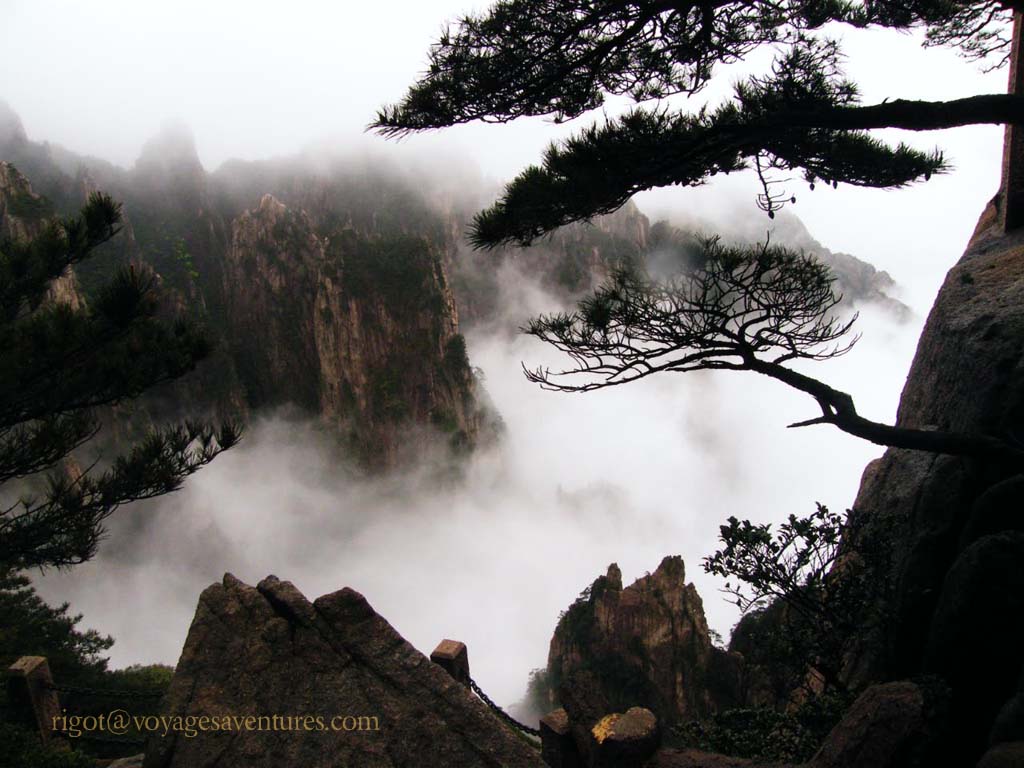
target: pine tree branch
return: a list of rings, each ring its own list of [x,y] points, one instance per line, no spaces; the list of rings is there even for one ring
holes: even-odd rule
[[[901,144],[894,149],[872,139],[862,131],[891,128],[919,131],[940,130],[976,124],[1024,124],[1024,95],[992,94],[941,102],[899,100],[866,106],[821,105],[811,109],[785,108],[763,113],[761,104],[726,107],[709,116],[636,111],[600,127],[593,127],[546,152],[543,166],[529,168],[507,186],[499,201],[475,217],[469,237],[476,248],[490,248],[505,244],[526,245],[566,224],[613,212],[640,191],[670,185],[699,186],[718,173],[730,173],[746,168],[746,159],[768,155],[783,169],[802,169],[808,176],[865,187],[895,188],[948,170],[941,153],[924,154]]]
[[[751,358],[747,365],[750,370],[780,381],[793,388],[811,395],[822,405],[823,415],[818,418],[790,426],[803,426],[813,424],[832,424],[844,432],[882,446],[953,455],[995,458],[1009,458],[1018,462],[1024,459],[1024,451],[1003,440],[992,436],[935,430],[919,429],[889,425],[869,420],[857,414],[851,395],[831,387],[820,381],[780,365]]]
[[[528,379],[548,389],[566,392],[582,392],[629,383],[656,373],[722,369],[758,372],[811,396],[819,406],[823,415],[789,426],[800,427],[826,423],[878,445],[944,454],[1023,461],[1024,450],[996,436],[913,428],[874,422],[858,414],[852,396],[783,364],[792,360],[825,360],[846,354],[857,340],[846,339],[856,318],[843,321],[831,314],[838,303],[828,268],[813,258],[766,246],[747,248],[726,247],[714,238],[706,240],[694,258],[702,266],[669,280],[654,280],[635,271],[620,271],[590,297],[580,302],[576,312],[537,317],[524,330],[568,355],[576,367],[554,372],[547,369],[525,370]]]
[[[52,566],[65,567],[87,561],[93,556],[103,533],[101,524],[123,504],[165,495],[178,489],[186,478],[235,445],[240,437],[240,428],[232,422],[224,422],[218,431],[202,423],[186,423],[153,431],[127,454],[116,459],[111,468],[94,477],[88,470],[76,474],[58,473],[51,475],[49,488],[42,499],[27,498],[0,514],[0,564],[24,568]]]
[[[986,94],[945,101],[895,100],[867,106],[842,106],[805,112],[795,111],[776,115],[757,121],[752,121],[738,131],[752,136],[761,131],[785,130],[791,128],[813,128],[847,130],[865,130],[893,128],[915,131],[941,130],[970,125],[991,124],[1024,124],[1024,96],[1013,94]]]

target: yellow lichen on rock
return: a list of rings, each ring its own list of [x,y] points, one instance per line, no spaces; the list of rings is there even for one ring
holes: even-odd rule
[[[613,733],[615,725],[621,715],[617,713],[613,713],[605,716],[597,723],[592,727],[592,733],[598,744],[600,744]]]

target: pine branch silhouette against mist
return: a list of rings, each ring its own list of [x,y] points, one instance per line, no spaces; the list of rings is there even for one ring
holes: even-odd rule
[[[997,67],[1007,63],[1012,49],[1007,23],[1022,3],[999,0],[929,0],[858,2],[839,0],[713,0],[709,2],[533,2],[503,0],[481,15],[463,17],[431,47],[429,69],[398,104],[381,109],[371,127],[388,137],[475,121],[507,122],[524,116],[551,115],[558,123],[603,105],[606,95],[624,95],[644,104],[617,118],[608,118],[547,149],[541,164],[527,168],[506,187],[500,199],[475,217],[469,235],[476,248],[528,244],[564,225],[615,211],[639,191],[671,185],[698,186],[717,174],[755,168],[763,191],[757,203],[770,216],[795,197],[772,194],[773,173],[800,171],[812,190],[819,183],[897,189],[950,169],[940,150],[923,152],[901,143],[893,146],[870,135],[876,129],[936,130],[966,125],[1024,123],[1024,95],[984,94],[940,103],[900,99],[864,106],[855,83],[842,74],[840,45],[822,32],[826,24],[925,31],[925,45],[953,45],[968,59]],[[812,396],[822,415],[793,426],[827,423],[877,444],[943,453],[1021,457],[1021,449],[996,437],[937,432],[880,424],[858,415],[851,396],[785,365],[797,359],[823,360],[846,353],[851,345],[840,338],[851,329],[828,314],[838,302],[826,270],[807,259],[776,249],[728,250],[712,239],[705,244],[705,269],[662,285],[638,274],[619,273],[572,314],[537,318],[526,331],[566,352],[579,367],[561,372],[527,371],[528,378],[552,389],[582,391],[624,383],[656,372],[707,369],[749,370],[771,377]],[[712,110],[678,111],[661,102],[670,95],[696,96],[713,78],[716,65],[734,63],[767,44],[780,51],[769,72],[737,83],[732,99]],[[564,384],[566,376],[592,374],[586,384]]]
[[[100,431],[97,408],[121,403],[158,384],[184,376],[210,353],[210,343],[197,327],[184,319],[169,323],[159,319],[153,276],[147,271],[132,267],[118,272],[89,307],[78,309],[46,298],[51,284],[73,265],[93,256],[97,248],[120,232],[121,208],[106,195],[93,194],[77,218],[48,223],[32,241],[0,242],[0,430],[0,487],[9,492],[17,482],[33,481],[38,492],[21,492],[18,499],[0,510],[0,564],[7,568],[67,567],[93,558],[103,533],[102,522],[123,504],[172,492],[189,476],[239,440],[239,426],[227,421],[218,428],[198,421],[154,429],[126,453],[100,466],[80,468],[72,455]]]
[[[858,316],[842,321],[835,313],[843,297],[833,291],[834,280],[827,266],[812,257],[767,244],[751,248],[723,245],[717,237],[702,240],[696,267],[665,279],[655,279],[635,268],[618,270],[606,284],[580,302],[576,311],[536,317],[523,331],[567,354],[576,366],[560,371],[524,368],[527,378],[545,388],[563,392],[584,392],[632,382],[656,373],[707,370],[750,371],[772,378],[813,397],[822,414],[789,427],[830,424],[845,432],[880,445],[962,455],[1011,456],[1019,460],[1023,453],[1015,446],[994,437],[900,427],[870,421],[857,413],[852,396],[790,367],[799,360],[823,361],[846,355],[860,338],[850,334]]]

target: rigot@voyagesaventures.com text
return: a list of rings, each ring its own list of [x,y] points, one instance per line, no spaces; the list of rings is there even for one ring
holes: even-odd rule
[[[72,738],[94,733],[104,733],[119,737],[134,731],[143,734],[158,733],[162,738],[172,733],[191,738],[203,733],[220,732],[374,732],[381,731],[379,717],[362,715],[209,715],[132,715],[125,710],[119,709],[101,715],[57,715],[52,718],[52,729]]]

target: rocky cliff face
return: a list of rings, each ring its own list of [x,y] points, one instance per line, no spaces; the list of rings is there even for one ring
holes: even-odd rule
[[[680,557],[666,557],[654,572],[623,588],[620,570],[614,563],[560,618],[550,645],[547,672],[549,685],[560,698],[572,698],[573,679],[581,672],[596,680],[611,711],[623,711],[632,706],[643,706],[654,712],[662,723],[670,725],[702,717],[740,704],[742,683],[742,658],[712,646],[700,597],[692,584],[686,584],[684,563]]]
[[[156,272],[167,317],[185,313],[205,325],[217,346],[213,357],[186,379],[150,392],[117,420],[117,433],[128,437],[154,420],[174,419],[189,415],[246,417],[257,409],[289,403],[320,419],[350,445],[360,462],[375,469],[396,466],[403,446],[408,459],[439,441],[461,451],[494,434],[497,422],[489,414],[468,361],[448,276],[451,246],[444,238],[445,223],[421,201],[386,177],[365,179],[340,166],[319,174],[301,164],[240,164],[211,175],[202,170],[192,138],[180,128],[169,127],[145,146],[134,169],[127,171],[28,140],[15,115],[0,108],[0,160],[11,158],[39,182],[49,201],[12,192],[14,203],[29,201],[65,215],[76,213],[90,191],[100,188],[123,202],[125,225],[121,235],[76,269],[85,300],[126,263],[145,264]],[[12,237],[25,235],[22,219],[5,214]],[[56,287],[70,299],[70,282]]]
[[[889,274],[852,255],[828,249],[813,237],[802,221],[788,209],[783,209],[770,223],[770,243],[810,254],[829,267],[835,279],[836,292],[842,295],[847,302],[854,305],[869,303],[887,309],[897,320],[910,317],[911,310],[896,298],[898,287]],[[715,222],[680,214],[669,221],[661,221],[652,226],[651,239],[656,249],[664,246],[666,230],[675,230],[684,237],[691,237],[696,233],[721,235],[725,241],[742,244],[765,243],[769,222],[761,211],[741,211]]]
[[[244,213],[233,222],[231,242],[224,263],[224,299],[230,350],[249,404],[256,408],[291,402],[317,413],[384,465],[395,465],[402,441],[408,437],[409,423],[436,427],[449,434],[454,445],[467,446],[480,433],[485,418],[476,398],[476,381],[470,369],[441,257],[426,239],[411,237],[365,238],[349,227],[323,239],[315,234],[310,217],[265,194],[257,208]]]
[[[144,768],[207,768],[244,765],[248,768],[371,766],[378,768],[543,768],[538,753],[495,718],[480,699],[407,643],[358,593],[346,588],[309,603],[292,584],[270,576],[253,588],[229,575],[203,591],[166,699],[167,716],[195,719],[196,733],[173,731],[164,738],[150,738]]]
[[[24,241],[38,236],[53,219],[54,213],[52,206],[48,201],[33,191],[29,182],[15,167],[8,163],[0,162],[0,240]],[[74,309],[82,309],[85,304],[76,276],[69,268],[65,274],[51,283],[47,298],[51,302],[67,305]]]
[[[765,242],[764,222],[757,216],[735,215],[724,226],[684,216],[652,222],[630,201],[620,209],[590,222],[567,225],[527,248],[504,248],[478,253],[463,247],[453,265],[453,278],[461,316],[468,324],[490,320],[498,308],[500,265],[509,265],[528,279],[537,281],[556,297],[573,301],[594,288],[618,266],[642,263],[657,274],[694,266],[692,258],[697,249],[698,236],[721,235],[725,241],[747,244]],[[772,243],[810,254],[829,267],[835,279],[835,288],[849,306],[872,304],[887,310],[895,320],[908,319],[912,311],[894,297],[898,287],[888,274],[851,255],[831,251],[813,238],[798,217],[784,211],[773,224]],[[452,227],[456,233],[468,223],[463,219]]]
[[[186,131],[170,125],[145,146],[134,168],[127,170],[50,145],[29,140],[16,115],[0,103],[0,160],[14,162],[61,215],[75,214],[91,191],[101,189],[124,203],[124,232],[57,287],[64,300],[89,299],[122,265],[146,264],[157,274],[167,315],[187,314],[205,325],[218,344],[214,356],[186,379],[150,392],[134,407],[129,433],[153,421],[193,415],[247,417],[256,409],[292,402],[338,431],[367,466],[388,467],[399,461],[399,444],[418,449],[441,440],[460,448],[488,439],[498,429],[467,361],[458,324],[493,319],[499,304],[498,262],[508,262],[564,299],[578,298],[617,265],[646,258],[653,232],[648,220],[631,202],[609,216],[566,227],[530,248],[481,253],[468,250],[461,236],[473,212],[467,201],[440,200],[420,182],[373,163],[302,157],[268,162],[231,162],[207,174]],[[849,297],[858,296],[882,279],[873,273],[839,278]]]
[[[852,549],[864,542],[881,542],[889,552],[889,570],[876,576],[895,586],[888,624],[857,640],[850,656],[849,679],[854,685],[926,672],[938,674],[954,687],[950,754],[956,764],[973,764],[990,740],[1024,737],[1018,682],[1024,667],[1024,587],[1021,583],[1024,482],[1019,464],[991,460],[975,460],[891,449],[866,468],[851,517],[848,544]],[[1024,230],[1003,235],[997,226],[998,198],[983,215],[962,260],[949,272],[926,323],[902,397],[898,417],[900,426],[984,433],[1019,442],[1024,420]],[[1001,717],[1002,731],[993,727]]]

